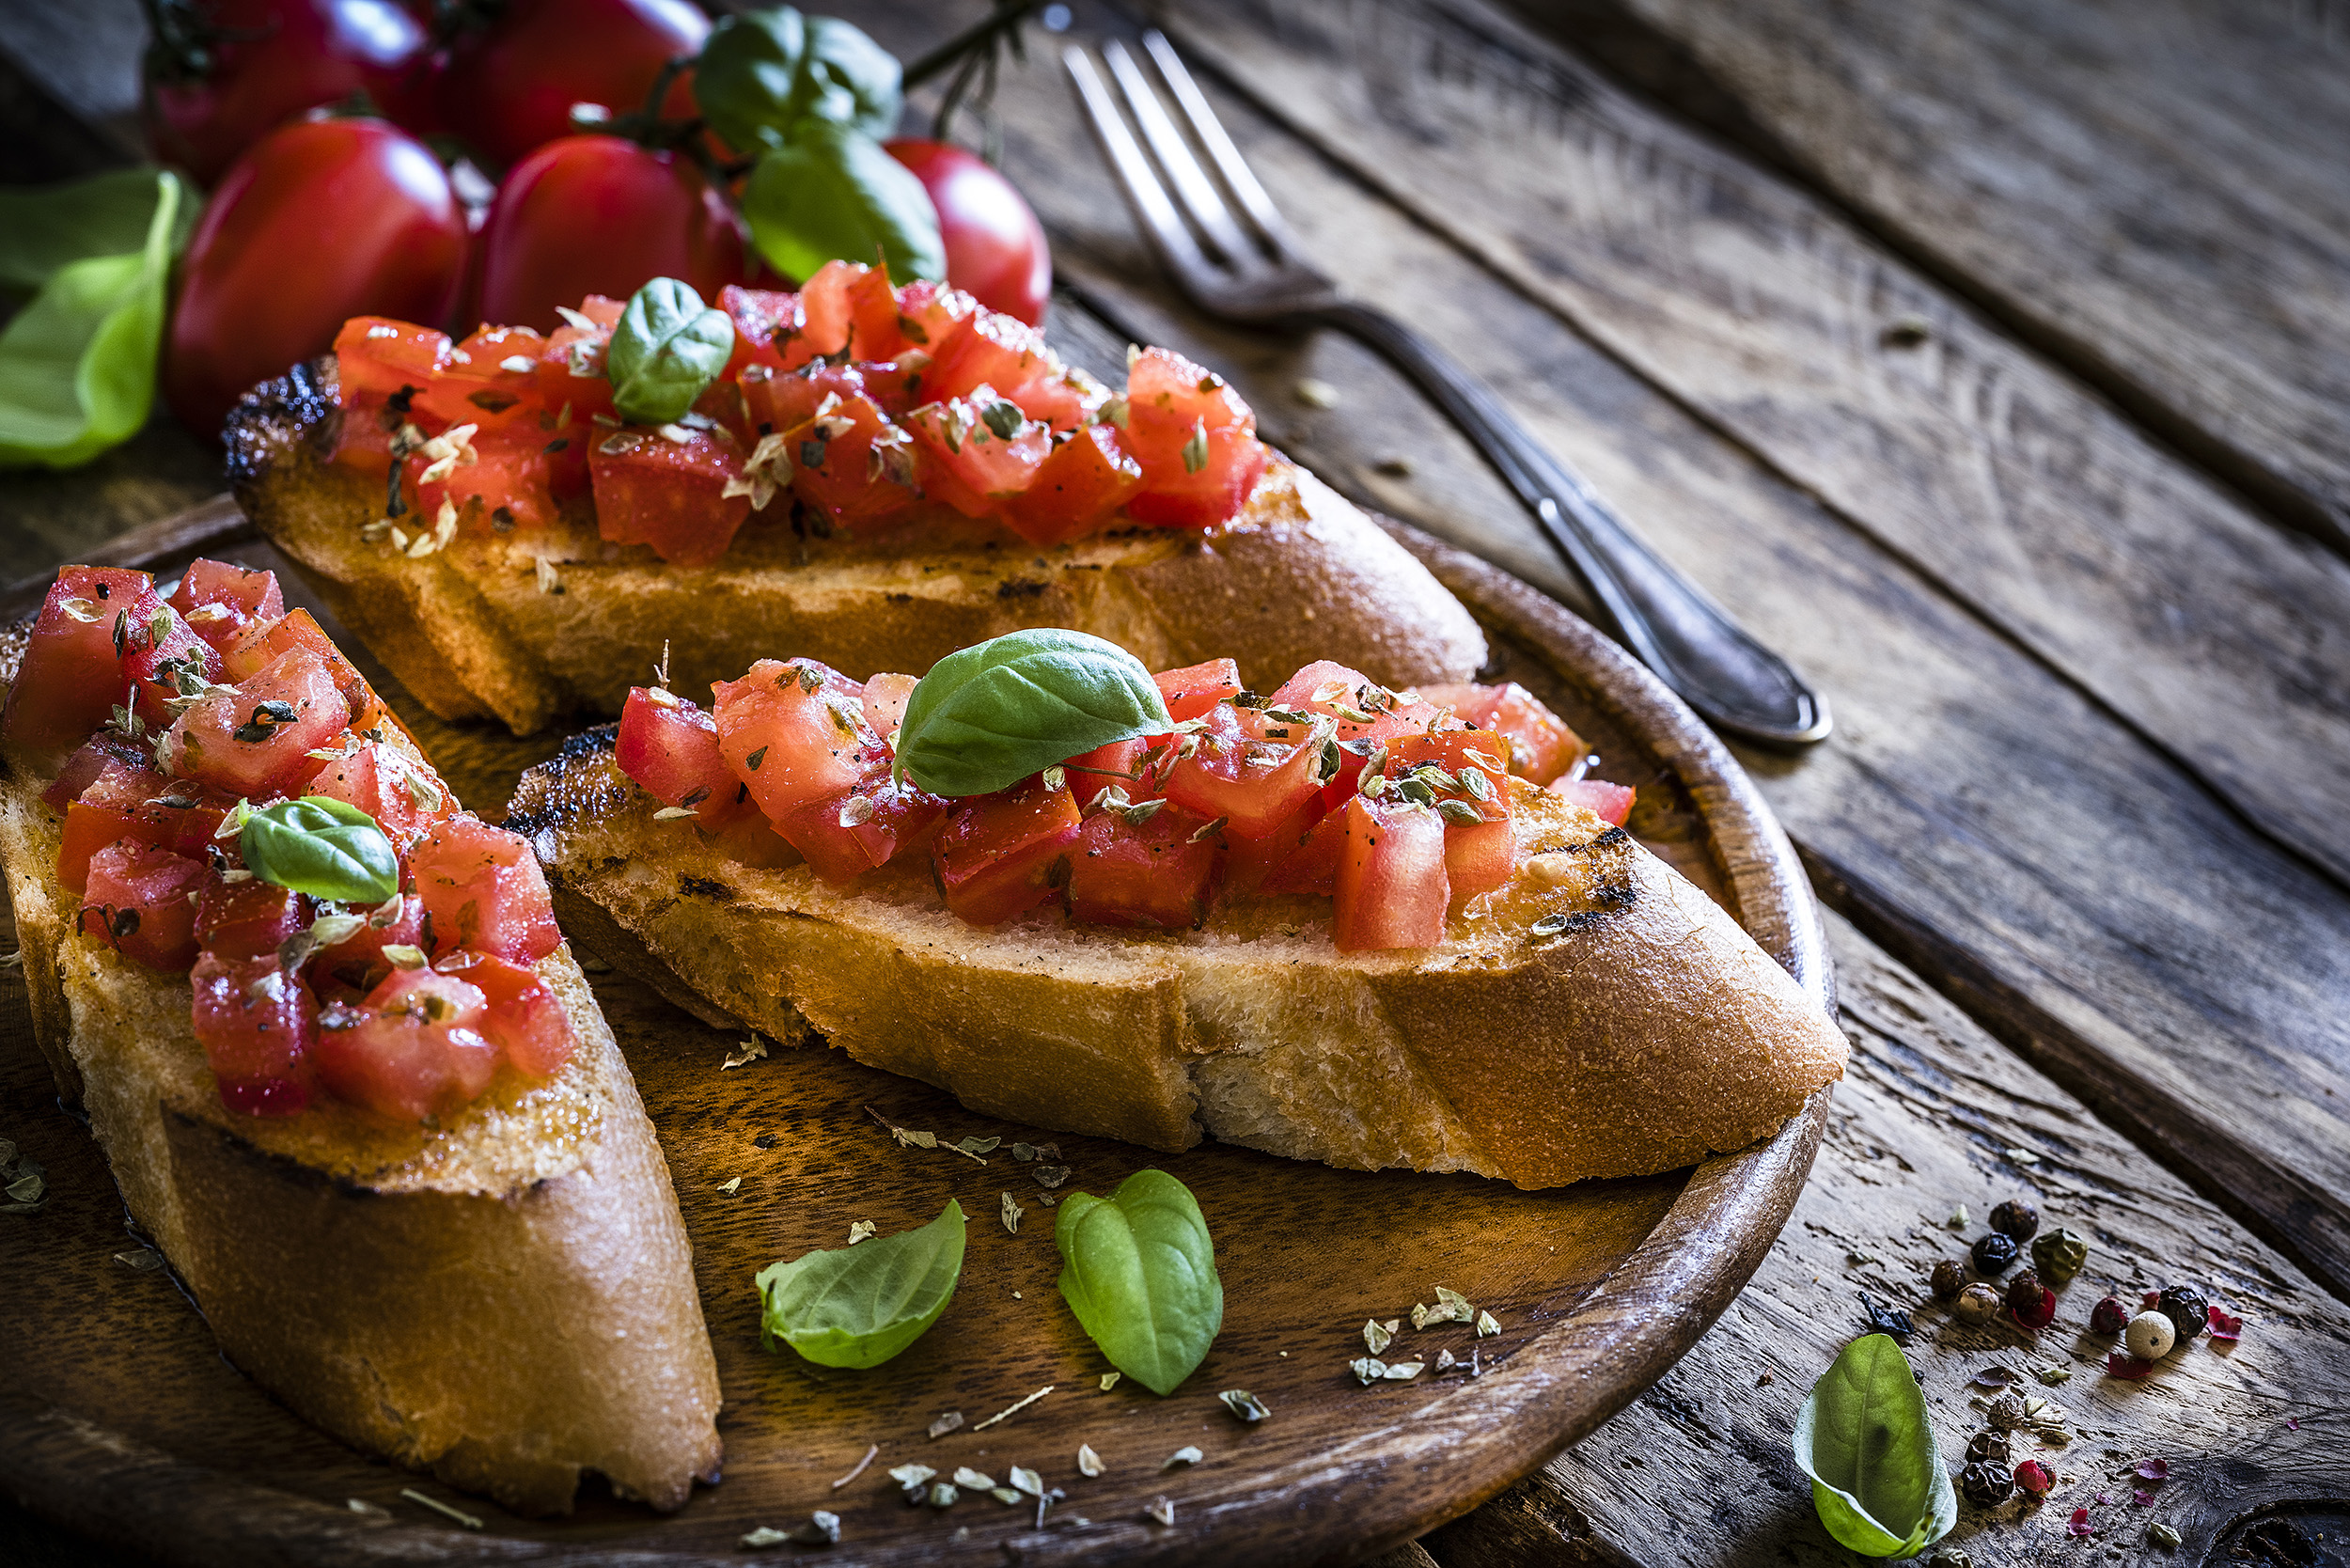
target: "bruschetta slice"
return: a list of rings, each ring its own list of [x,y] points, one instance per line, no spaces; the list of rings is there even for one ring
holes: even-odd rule
[[[279,1400],[343,1440],[535,1515],[568,1512],[583,1472],[600,1472],[619,1494],[670,1511],[718,1471],[717,1380],[669,1175],[632,1078],[553,917],[527,846],[462,809],[410,737],[305,611],[286,612],[272,573],[198,560],[166,597],[139,571],[66,567],[35,620],[0,640],[0,839],[39,1041],[67,1098],[86,1109],[132,1215],[195,1297],[230,1360]]]
[[[887,674],[861,683],[804,659],[760,662],[704,708],[663,688],[638,688],[618,725],[587,731],[525,777],[507,825],[535,845],[568,930],[698,1014],[793,1042],[813,1032],[864,1062],[931,1082],[987,1114],[1177,1152],[1207,1137],[1344,1168],[1479,1172],[1529,1188],[1673,1168],[1765,1137],[1842,1070],[1846,1043],[1834,1025],[1715,902],[1619,826],[1630,793],[1577,777],[1578,740],[1519,687],[1394,690],[1328,660],[1310,664],[1268,696],[1246,691],[1230,660],[1159,674],[1163,725],[975,793],[932,794],[923,769],[945,720],[911,738],[897,727],[926,713],[916,682]],[[1014,730],[1023,720],[998,701],[963,733]],[[972,769],[938,761],[930,776],[973,782]]]
[[[642,648],[670,640],[674,679],[695,690],[782,646],[854,675],[925,667],[951,651],[1023,626],[1075,627],[1111,638],[1165,666],[1231,654],[1247,679],[1269,683],[1320,653],[1394,683],[1466,681],[1487,657],[1479,627],[1430,573],[1359,511],[1258,440],[1252,412],[1218,376],[1163,350],[1137,351],[1120,391],[1063,365],[1033,329],[932,284],[892,290],[885,272],[832,262],[795,295],[728,288],[708,315],[734,342],[733,357],[682,415],[654,425],[622,423],[607,356],[625,324],[621,303],[591,296],[555,335],[486,326],[461,343],[405,322],[354,319],[329,355],[255,390],[225,430],[232,486],[246,512],[417,698],[442,717],[492,716],[525,733],[569,711],[617,715]]]

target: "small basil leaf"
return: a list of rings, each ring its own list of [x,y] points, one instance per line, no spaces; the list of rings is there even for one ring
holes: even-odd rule
[[[1914,1372],[1898,1345],[1885,1334],[1871,1334],[1852,1341],[1819,1381],[1797,1414],[1793,1439],[1794,1458],[1813,1482],[1814,1505],[1825,1527],[1838,1542],[1867,1557],[1911,1557],[1948,1532],[1957,1521],[1956,1496]]]
[[[1113,1366],[1164,1396],[1180,1385],[1201,1362],[1222,1325],[1223,1294],[1207,1225],[1192,1194],[1179,1180],[1158,1169],[1144,1169],[1126,1179],[1107,1200],[1074,1193],[1059,1206],[1056,1239],[1066,1263],[1058,1286],[1075,1316]]]
[[[308,796],[252,812],[240,834],[239,850],[247,869],[265,881],[319,898],[347,903],[381,904],[399,891],[400,867],[394,847],[370,815],[342,801],[323,796]]]
[[[1038,771],[1113,742],[1168,730],[1172,726],[1155,680],[1136,657],[1104,639],[1070,630],[1036,629],[1007,635],[948,655],[912,688],[896,745],[899,762],[925,791],[951,797],[1001,790]]]
[[[812,118],[799,124],[788,144],[764,152],[743,191],[742,205],[756,246],[772,266],[787,275],[806,280],[827,260],[842,259],[869,264],[885,260],[894,279],[945,278],[946,262],[936,210],[922,181],[862,130]]]
[[[724,369],[736,346],[732,320],[723,311],[708,306],[689,285],[665,276],[647,283],[629,301],[611,337],[606,356],[616,412],[629,423],[662,424],[679,419]]]
[[[901,69],[897,59],[854,24],[830,17],[806,17],[788,6],[724,17],[714,27],[697,64],[694,84],[697,103],[712,128],[732,148],[746,152],[788,145],[804,120],[821,119],[881,137],[894,133],[902,106]]]
[[[143,425],[152,405],[171,263],[185,237],[196,205],[176,175],[141,169],[50,189],[0,191],[0,286],[39,290],[0,333],[0,467],[38,463],[61,468],[78,464],[128,438]]]
[[[958,1201],[950,1200],[936,1219],[922,1228],[845,1248],[815,1250],[789,1262],[779,1262],[760,1272],[754,1280],[762,1299],[761,1337],[770,1349],[777,1339],[817,1365],[864,1369],[890,1359],[913,1343],[935,1322],[951,1300],[963,1264],[967,1225]]]

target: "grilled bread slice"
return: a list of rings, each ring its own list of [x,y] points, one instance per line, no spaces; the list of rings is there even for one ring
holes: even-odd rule
[[[1394,686],[1467,681],[1487,657],[1483,636],[1468,614],[1420,564],[1355,509],[1297,466],[1277,459],[1240,518],[1205,534],[1131,526],[1057,547],[1027,546],[1003,529],[936,508],[884,534],[820,539],[796,537],[781,502],[752,521],[714,566],[668,567],[644,546],[610,547],[598,535],[590,501],[575,502],[552,527],[500,535],[466,529],[446,548],[415,559],[361,534],[384,510],[383,488],[325,459],[340,425],[330,355],[254,390],[233,413],[225,431],[231,481],[243,509],[412,693],[441,717],[494,716],[523,734],[575,710],[613,715],[666,644],[672,686],[693,691],[737,673],[772,647],[791,647],[859,679],[884,669],[923,670],[951,651],[1026,626],[1070,627],[1110,638],[1157,668],[1232,655],[1246,680],[1274,682],[1314,657],[1334,658]]]
[[[1532,1188],[1673,1168],[1765,1137],[1841,1071],[1847,1045],[1832,1023],[1718,906],[1618,827],[1521,779],[1509,781],[1527,858],[1509,884],[1457,909],[1438,949],[1340,954],[1331,944],[1327,900],[1262,897],[1226,901],[1199,932],[1120,932],[1068,924],[1055,913],[977,929],[944,908],[925,860],[882,867],[846,891],[825,886],[804,864],[765,870],[722,858],[618,769],[609,727],[584,733],[523,779],[507,827],[534,841],[566,931],[699,1015],[793,1042],[812,1029],[861,1061],[945,1088],[976,1111],[1178,1152],[1206,1137],[1343,1168],[1474,1171]]]
[[[683,1504],[695,1480],[718,1477],[717,1377],[669,1175],[629,1071],[568,948],[537,965],[572,1020],[572,1060],[540,1084],[505,1076],[490,1093],[439,1125],[391,1125],[333,1102],[281,1119],[227,1110],[192,1029],[189,979],[146,968],[75,933],[78,902],[56,880],[61,822],[39,798],[44,783],[13,756],[0,761],[0,839],[38,1038],[65,1095],[85,1107],[131,1212],[195,1296],[229,1360],[296,1412],[346,1441],[531,1514],[568,1513],[583,1471],[603,1473],[618,1493],[668,1511]],[[22,631],[0,643],[0,683],[16,679]]]

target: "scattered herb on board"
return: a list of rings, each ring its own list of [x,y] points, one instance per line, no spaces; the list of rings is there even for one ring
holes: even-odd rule
[[[37,1162],[21,1157],[18,1146],[11,1140],[0,1138],[0,1213],[30,1213],[41,1207],[46,1198],[45,1168]]]
[[[762,1338],[770,1347],[779,1339],[811,1362],[833,1367],[867,1368],[885,1362],[909,1346],[933,1324],[952,1298],[963,1262],[967,1225],[959,1203],[950,1199],[936,1219],[925,1226],[854,1247],[814,1250],[792,1262],[775,1263],[755,1278],[762,1301]]]
[[[1198,1367],[1222,1325],[1223,1294],[1208,1227],[1192,1194],[1178,1179],[1152,1168],[1129,1176],[1106,1200],[1082,1192],[1071,1195],[1059,1210],[1056,1239],[1066,1263],[1058,1283],[1079,1322],[1112,1364],[1165,1397]]]
[[[1249,1391],[1239,1389],[1229,1389],[1219,1393],[1218,1398],[1231,1414],[1244,1424],[1254,1424],[1268,1419],[1270,1411],[1261,1400]]]
[[[895,776],[910,776],[921,789],[950,797],[982,794],[1010,787],[1040,770],[1106,745],[1170,729],[1164,699],[1149,670],[1134,655],[1104,639],[1071,631],[1038,628],[995,638],[942,658],[908,696],[897,746]]]
[[[739,1048],[729,1053],[722,1062],[722,1071],[744,1066],[756,1059],[764,1058],[768,1053],[767,1043],[763,1038],[754,1035],[745,1040]]]
[[[972,1429],[975,1433],[994,1426],[1054,1391],[1055,1385],[1046,1385],[986,1419],[979,1422]]]
[[[1914,1372],[1891,1337],[1872,1333],[1851,1342],[1821,1378],[1797,1413],[1792,1444],[1796,1464],[1812,1479],[1814,1505],[1825,1527],[1841,1544],[1867,1557],[1911,1557],[1948,1532],[1957,1521],[1956,1497]]]

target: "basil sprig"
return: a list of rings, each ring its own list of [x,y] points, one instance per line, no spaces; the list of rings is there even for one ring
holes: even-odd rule
[[[400,863],[391,842],[369,814],[342,801],[315,794],[254,811],[244,821],[238,848],[247,869],[262,880],[320,899],[347,903],[381,904],[399,891]]]
[[[968,796],[1002,789],[1038,771],[1113,742],[1168,730],[1172,725],[1158,687],[1148,669],[1129,652],[1101,638],[1068,630],[1034,629],[1007,635],[958,651],[941,660],[911,691],[896,745],[898,764],[924,791],[948,796]]]
[[[851,127],[875,138],[894,133],[902,107],[901,71],[897,59],[855,25],[831,17],[806,17],[791,7],[778,7],[724,17],[713,29],[696,69],[694,86],[697,102],[709,124],[728,145],[744,153],[786,144],[788,129],[814,118]]]
[[[1957,1520],[1955,1494],[1913,1371],[1898,1345],[1887,1334],[1870,1334],[1850,1343],[1814,1388],[1797,1414],[1793,1439],[1794,1458],[1812,1482],[1815,1508],[1826,1530],[1840,1543],[1867,1557],[1911,1557],[1949,1531]]]
[[[762,1299],[761,1338],[771,1350],[777,1339],[817,1365],[869,1369],[905,1350],[933,1324],[951,1300],[963,1264],[967,1225],[959,1202],[950,1199],[939,1216],[925,1227],[849,1247],[815,1250],[789,1262],[779,1262],[760,1272],[754,1280]]]
[[[628,423],[661,424],[678,420],[724,369],[735,347],[735,327],[726,312],[706,306],[694,288],[677,279],[663,277],[649,281],[632,296],[613,332],[606,354],[616,411]]]
[[[1221,1326],[1224,1297],[1208,1227],[1191,1192],[1176,1178],[1154,1168],[1134,1173],[1105,1200],[1082,1192],[1072,1195],[1059,1207],[1056,1239],[1065,1262],[1058,1287],[1078,1321],[1114,1367],[1165,1397],[1199,1365]]]

